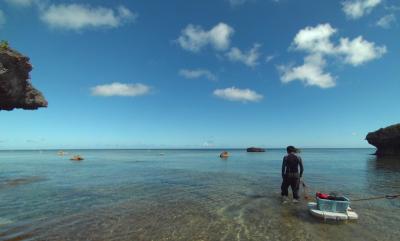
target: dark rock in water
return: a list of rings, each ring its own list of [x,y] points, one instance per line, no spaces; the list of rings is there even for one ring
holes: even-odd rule
[[[265,149],[263,148],[253,147],[249,147],[251,148],[247,148],[247,152],[265,152]]]
[[[0,47],[0,110],[13,110],[14,108],[31,109],[37,109],[41,107],[47,107],[48,104],[41,92],[33,87],[29,80],[29,73],[32,69],[32,66],[29,61],[29,58],[8,47],[8,45],[2,43]]]
[[[225,151],[220,154],[220,158],[228,158],[229,157],[229,153],[226,151]]]
[[[45,178],[38,176],[33,176],[31,177],[23,177],[12,179],[7,180],[3,181],[0,181],[0,190],[3,188],[7,188],[14,187],[22,185],[30,184],[35,182],[39,182],[45,180]]]
[[[385,128],[382,128],[374,132],[370,132],[366,137],[367,142],[377,148],[377,150],[375,154],[379,156],[390,155],[400,155],[400,124],[396,124]]]

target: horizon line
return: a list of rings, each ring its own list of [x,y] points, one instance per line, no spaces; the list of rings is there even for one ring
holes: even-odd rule
[[[222,148],[224,147],[203,148],[200,147],[196,148],[48,148],[40,149],[42,148],[36,149],[38,148],[32,149],[0,149],[0,151],[53,151],[76,150],[245,150],[248,148],[240,148],[230,147]],[[301,150],[310,149],[377,149],[374,147],[306,147],[304,148],[297,148]],[[273,148],[263,148],[267,151],[272,150],[286,149],[286,147],[275,147]]]

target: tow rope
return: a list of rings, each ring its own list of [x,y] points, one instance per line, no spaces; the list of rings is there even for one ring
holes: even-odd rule
[[[353,199],[351,199],[351,202],[362,201],[374,200],[381,199],[389,199],[389,200],[398,198],[399,196],[400,198],[400,194],[388,194],[386,195],[376,196],[367,198]],[[309,200],[311,199],[308,193],[309,193],[308,187],[305,183],[304,180],[301,180],[301,184],[303,188],[303,191],[304,199]]]
[[[309,191],[307,186],[304,181],[305,180],[301,180],[302,188],[303,186],[303,191],[304,199],[309,200],[310,198],[309,194],[308,196]]]
[[[352,202],[359,201],[375,200],[378,199],[394,199],[400,197],[400,194],[396,194],[392,195],[388,195],[376,196],[367,198],[363,198],[359,199],[351,200]]]

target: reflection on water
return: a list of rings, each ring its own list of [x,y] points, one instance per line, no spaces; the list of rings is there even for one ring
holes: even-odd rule
[[[379,156],[374,156],[374,158],[372,158],[370,162],[375,166],[375,169],[379,170],[381,169],[386,170],[390,172],[400,172],[400,157],[398,156],[389,156],[385,157]]]
[[[0,189],[0,240],[210,240],[398,240],[400,215],[399,200],[381,200],[362,202],[354,202],[352,206],[360,215],[359,222],[339,223],[325,223],[311,217],[307,211],[305,199],[299,204],[280,204],[280,166],[284,150],[273,150],[257,155],[250,155],[243,151],[230,151],[231,157],[226,160],[220,160],[218,150],[187,151],[163,150],[164,156],[159,156],[160,151],[99,151],[80,151],[87,159],[77,166],[52,152],[44,152],[40,155],[30,152],[0,153],[0,182],[8,187]],[[375,160],[368,155],[372,150],[326,149],[306,150],[302,152],[305,168],[305,177],[311,193],[317,191],[339,191],[355,198],[390,192],[400,192],[400,187],[394,187],[400,178],[400,173],[395,160]],[[23,181],[34,176],[33,181]],[[19,185],[9,185],[10,181]]]
[[[393,195],[400,194],[400,184],[399,180],[400,172],[400,157],[393,156],[383,157],[373,156],[375,157],[370,158],[368,162],[369,171],[368,172],[368,185],[370,189],[369,193],[373,193],[375,195]],[[391,207],[400,208],[400,204],[399,200],[395,199],[393,200],[385,200],[385,202],[379,202],[375,203],[375,206],[390,205]]]

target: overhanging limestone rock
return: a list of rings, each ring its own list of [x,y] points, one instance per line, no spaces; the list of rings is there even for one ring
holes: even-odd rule
[[[370,132],[367,136],[366,139],[369,143],[377,148],[376,155],[380,156],[395,155],[400,155],[400,124],[396,124],[385,128],[382,128],[374,132]]]
[[[0,47],[0,110],[12,110],[16,108],[27,109],[33,110],[42,107],[47,107],[48,104],[41,92],[34,88],[30,82],[29,72],[32,70],[32,66],[29,61],[29,58],[8,47],[8,45],[3,42]]]

